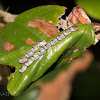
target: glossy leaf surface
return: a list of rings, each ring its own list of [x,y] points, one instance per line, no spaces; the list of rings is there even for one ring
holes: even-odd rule
[[[70,49],[73,45],[77,43],[80,39],[81,40],[80,45],[78,46],[80,47],[82,46],[84,49],[84,45],[82,45],[81,46],[82,42],[84,44],[84,38],[82,40],[81,39],[82,37],[85,37],[85,42],[87,45],[88,46],[92,45],[94,42],[94,31],[90,29],[92,26],[93,25],[89,25],[75,24],[78,26],[79,30],[74,32],[72,32],[62,40],[57,43],[56,45],[52,46],[47,50],[45,54],[41,56],[38,60],[34,61],[27,69],[24,73],[19,73],[19,68],[21,67],[16,67],[15,75],[14,76],[14,80],[12,75],[9,77],[8,90],[12,95],[16,95],[16,93],[20,92],[22,90],[29,84],[32,82],[36,81],[39,78],[47,71],[47,69],[51,67],[57,60],[66,49]],[[55,38],[58,36],[55,36],[47,40],[47,42],[50,42],[50,40]],[[91,41],[86,39],[87,37],[87,33],[90,40],[91,38]],[[18,65],[23,65],[21,64],[20,64]],[[92,35],[93,33],[93,37]],[[82,52],[81,54],[83,54]],[[76,54],[77,56],[77,53]]]
[[[94,39],[95,35],[93,30],[94,30],[92,26],[91,25],[87,25],[89,26],[86,26],[84,33],[84,34],[77,43],[73,45],[70,49],[66,50],[64,54],[62,56],[58,61],[57,63],[57,67],[59,67],[65,64],[66,64],[66,62],[70,63],[72,61],[76,58],[77,58],[82,55],[83,55],[86,50],[90,45],[88,44],[93,44]]]
[[[15,95],[24,90],[26,86],[27,86],[32,82],[36,81],[38,79],[58,60],[58,65],[56,66],[59,66],[67,62],[68,62],[68,60],[63,62],[63,60],[62,62],[63,57],[62,54],[66,53],[63,51],[67,50],[65,58],[67,55],[69,58],[73,56],[78,57],[78,56],[83,54],[84,52],[84,47],[88,47],[94,43],[94,31],[92,25],[75,24],[78,26],[79,30],[74,32],[72,32],[62,40],[57,43],[56,45],[52,46],[47,50],[45,54],[41,56],[38,60],[34,61],[26,70],[24,73],[19,73],[19,71],[20,67],[24,64],[19,64],[18,60],[23,56],[24,56],[26,52],[30,50],[33,45],[27,45],[25,41],[26,41],[27,38],[31,38],[36,42],[40,41],[41,40],[46,40],[46,42],[50,42],[52,39],[57,38],[57,36],[51,37],[53,38],[48,38],[48,37],[38,30],[38,28],[31,28],[27,26],[28,21],[32,20],[36,18],[43,18],[47,20],[48,21],[52,20],[54,25],[55,23],[56,25],[58,16],[60,16],[64,11],[65,7],[55,6],[41,6],[43,7],[38,7],[27,11],[21,14],[17,17],[16,16],[15,22],[7,24],[1,31],[0,29],[0,63],[6,65],[14,66],[16,68],[14,78],[12,74],[11,74],[9,78],[8,77],[9,81],[7,88],[11,95]],[[14,51],[9,51],[9,52],[4,50],[3,46],[5,42],[9,42],[15,45]],[[72,53],[74,52],[72,51],[77,48],[80,49],[78,53]],[[76,48],[71,48],[76,44],[77,42],[77,44]],[[57,59],[62,56],[62,58],[59,60]],[[63,32],[59,33],[62,34]],[[37,13],[38,12],[40,13]],[[50,13],[51,12],[53,13]]]
[[[40,32],[38,28],[32,28],[27,26],[27,23],[31,20],[33,20],[37,18],[43,18],[48,21],[52,21],[52,24],[57,24],[57,18],[63,14],[64,12],[65,7],[61,6],[47,5],[49,6],[42,6],[34,8],[30,10],[24,12],[17,16],[14,22],[13,23],[9,23],[6,25],[5,26],[1,31],[0,29],[0,56],[2,56],[2,57],[8,54],[11,55],[13,51],[11,52],[5,51],[3,47],[4,43],[6,42],[10,42],[10,43],[15,45],[15,46],[14,50],[18,50],[19,49],[24,48],[24,46],[29,46],[26,43],[26,39],[31,38],[33,41],[38,42],[41,40],[48,39],[48,38],[44,33]],[[1,65],[2,64],[9,64],[5,62],[8,60],[7,59],[3,59],[5,60],[3,61],[0,60]],[[15,57],[16,59],[16,54]]]

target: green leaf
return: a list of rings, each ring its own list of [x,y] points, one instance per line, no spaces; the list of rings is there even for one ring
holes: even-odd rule
[[[65,7],[61,6],[53,5],[48,5],[46,6],[42,6],[34,8],[30,10],[24,12],[16,17],[15,21],[12,23],[8,23],[5,27],[0,30],[0,64],[13,66],[17,68],[18,67],[19,69],[22,65],[18,63],[18,59],[24,55],[33,45],[28,46],[26,43],[26,39],[29,38],[33,39],[36,43],[37,42],[41,40],[45,40],[49,38],[44,34],[45,33],[40,32],[38,28],[32,28],[27,26],[28,21],[32,20],[36,18],[45,18],[45,20],[50,21],[52,21],[53,24],[57,24],[58,20],[58,17],[62,15],[64,13]],[[14,51],[9,51],[9,52],[4,50],[3,46],[5,42],[9,42],[15,45]]]
[[[39,93],[39,88],[41,87],[37,85],[39,84],[43,83],[41,84],[48,82],[53,81],[57,76],[60,72],[65,71],[67,70],[68,66],[69,65],[64,65],[64,66],[57,68],[54,70],[50,72],[41,78],[37,81],[32,84],[28,89],[19,95],[15,97],[14,97],[10,100],[23,100],[27,98],[27,100],[33,100],[31,99],[36,100],[37,100],[37,97]]]
[[[11,95],[15,95],[19,92],[23,90],[24,90],[24,88],[32,82],[36,81],[39,78],[46,72],[48,68],[49,68],[56,62],[63,52],[67,49],[67,50],[69,49],[81,39],[81,37],[84,37],[85,35],[85,42],[87,45],[88,46],[92,45],[94,42],[94,30],[90,30],[94,28],[91,27],[93,26],[89,24],[90,25],[85,25],[78,23],[80,24],[75,24],[78,26],[79,30],[74,32],[71,32],[71,34],[67,35],[64,39],[60,41],[55,45],[51,46],[46,52],[45,54],[41,56],[38,60],[34,61],[35,62],[31,64],[24,73],[19,73],[19,68],[21,67],[16,67],[14,78],[14,80],[12,75],[10,75],[9,80],[9,82],[7,86],[8,90],[9,91]],[[58,37],[56,36],[55,36],[51,38],[46,41],[46,42],[50,42],[53,39]],[[84,38],[82,42],[81,40],[80,46],[81,48],[81,43],[85,43],[84,42]],[[12,63],[13,60],[14,59],[10,59]],[[83,49],[84,47],[84,45],[82,44]],[[88,36],[90,38],[87,38],[87,34]],[[91,39],[91,41],[89,40],[86,39]],[[19,49],[20,53],[21,55],[21,52]],[[19,66],[21,65],[23,64],[19,64]],[[59,33],[61,34],[64,32]],[[11,64],[14,65],[14,63]],[[26,50],[25,47],[24,49]],[[29,47],[28,49],[30,50]],[[36,51],[35,53],[37,53]]]
[[[18,51],[22,50],[22,52],[26,52],[24,51],[27,47],[33,47],[31,46],[33,45],[29,46],[26,44],[26,39],[29,38],[30,38],[36,42],[40,42],[39,41],[48,39],[48,38],[44,33],[40,32],[38,28],[32,28],[27,26],[27,23],[31,20],[35,19],[36,18],[45,18],[45,20],[50,21],[54,22],[53,23],[53,24],[57,24],[58,19],[59,15],[60,17],[64,12],[65,7],[61,6],[53,5],[48,5],[46,6],[42,6],[34,8],[24,12],[16,17],[15,21],[12,23],[8,23],[5,27],[0,30],[0,58],[3,60],[0,60],[0,63],[3,64],[7,65],[8,64],[11,62],[9,58],[6,56],[8,55],[12,56],[13,62],[14,60],[15,65],[12,65],[13,66],[17,66],[14,59],[16,59],[16,61],[18,60],[15,58],[19,57],[18,58],[22,56],[23,54],[18,56],[19,55],[15,55],[19,52]],[[10,42],[10,43],[15,45],[14,51],[10,51],[10,52],[4,50],[3,46],[5,42]],[[25,49],[23,49],[24,47]],[[11,67],[11,63],[10,65]]]
[[[100,20],[100,9],[99,4],[100,6],[100,0],[76,0],[76,4],[82,6],[87,13],[88,14],[95,19]]]
[[[64,64],[66,62],[62,62],[63,57],[62,54],[63,54],[67,49],[68,53],[66,51],[67,56],[71,57],[73,51],[72,46],[77,43],[77,48],[81,49],[83,50],[84,46],[86,46],[88,47],[94,43],[94,31],[92,25],[75,24],[78,26],[79,30],[74,32],[71,32],[71,34],[67,35],[64,39],[60,41],[55,45],[51,46],[46,52],[44,55],[40,56],[40,58],[33,63],[28,67],[24,73],[19,73],[19,71],[20,67],[24,64],[19,64],[18,60],[26,54],[26,52],[30,50],[33,45],[27,45],[25,41],[26,41],[27,38],[31,38],[36,42],[40,41],[41,40],[46,40],[46,42],[50,42],[52,39],[57,38],[58,35],[51,38],[49,38],[43,33],[38,30],[38,28],[32,28],[27,26],[28,21],[32,20],[36,18],[43,18],[48,21],[53,21],[53,25],[57,23],[57,19],[64,11],[65,7],[55,6],[40,6],[42,7],[37,7],[27,11],[23,13],[16,17],[15,21],[12,23],[7,24],[1,31],[0,29],[0,63],[3,64],[12,66],[16,67],[15,72],[14,79],[12,74],[11,74],[8,79],[9,81],[7,87],[11,95],[15,95],[24,90],[30,83],[35,81],[38,79],[58,60],[58,61],[58,65],[55,65],[55,67],[60,65],[59,64]],[[3,46],[5,42],[9,42],[15,45],[14,51],[9,51],[9,52],[4,50]],[[77,53],[75,53],[76,57],[83,54],[84,51]],[[62,58],[61,59],[58,57],[61,57],[62,55]],[[72,51],[70,54],[69,51]],[[38,51],[34,53],[34,54],[38,52]],[[63,32],[59,33],[62,34]],[[60,62],[59,60],[57,59],[60,59]]]

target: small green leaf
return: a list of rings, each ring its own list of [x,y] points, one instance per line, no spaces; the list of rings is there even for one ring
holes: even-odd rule
[[[76,0],[76,4],[82,6],[87,13],[88,14],[95,19],[100,20],[100,6],[99,8],[100,4],[100,0]]]

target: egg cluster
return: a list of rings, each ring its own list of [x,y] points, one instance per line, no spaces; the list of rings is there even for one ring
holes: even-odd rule
[[[27,68],[27,67],[33,63],[33,61],[37,60],[41,55],[45,54],[46,50],[50,48],[51,46],[57,44],[55,43],[59,43],[57,42],[65,38],[65,36],[69,35],[72,31],[74,31],[78,30],[78,27],[77,26],[73,26],[63,32],[63,34],[58,35],[57,38],[54,39],[49,42],[45,43],[47,42],[44,40],[43,40],[39,42],[31,48],[32,49],[28,51],[25,56],[19,59],[19,62],[20,64],[25,63],[19,70],[20,73],[23,73]],[[40,47],[44,47],[40,49],[37,53],[37,54],[32,55],[34,54],[33,53],[37,51],[39,48]],[[28,59],[29,58],[31,59]]]

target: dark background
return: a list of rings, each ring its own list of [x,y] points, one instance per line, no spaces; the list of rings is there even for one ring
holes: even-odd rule
[[[0,0],[5,10],[9,7],[9,12],[14,14],[18,14],[26,10],[33,8],[37,6],[46,5],[59,5],[68,7],[68,8],[70,12],[74,5],[75,6],[76,6],[74,2],[74,0]]]

